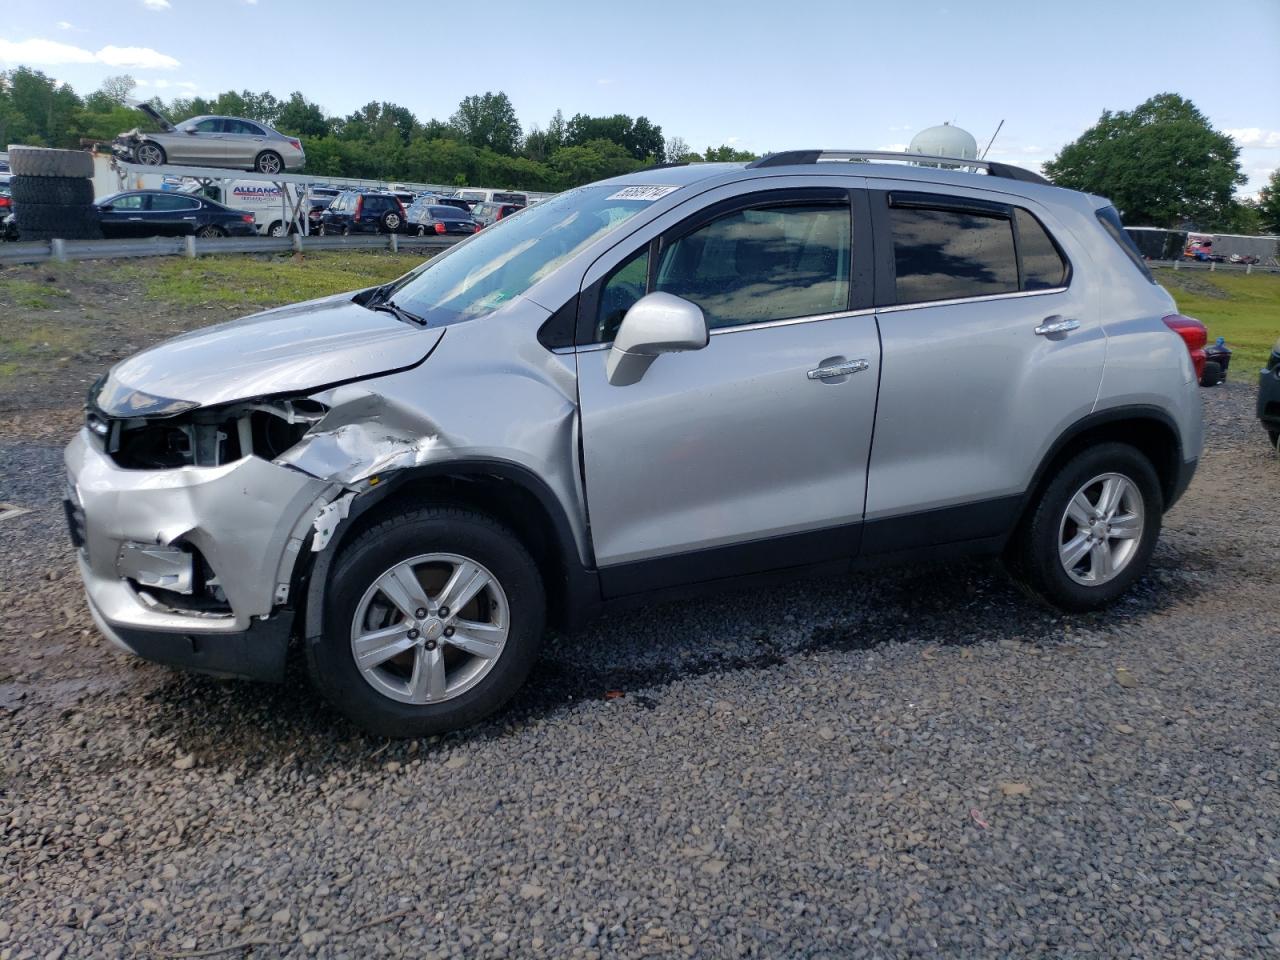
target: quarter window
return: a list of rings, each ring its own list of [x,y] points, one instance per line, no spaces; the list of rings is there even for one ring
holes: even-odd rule
[[[711,329],[836,312],[848,309],[850,285],[851,222],[848,204],[805,203],[793,205],[756,207],[733,212],[680,237],[663,252],[654,288],[688,299],[701,307]]]
[[[896,299],[898,303],[914,303],[990,295],[1017,291],[1019,287],[1017,263],[1011,219],[1005,216],[958,210],[891,206],[889,211],[893,237],[896,274]]]
[[[1050,289],[1065,286],[1069,272],[1067,263],[1039,220],[1027,210],[1015,207],[1015,218],[1017,226],[1017,239],[1022,271],[1022,290]]]

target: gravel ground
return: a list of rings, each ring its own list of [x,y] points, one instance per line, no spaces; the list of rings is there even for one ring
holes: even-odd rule
[[[83,606],[59,515],[60,445],[77,418],[72,410],[0,428],[0,496],[32,511],[0,523],[0,798],[0,958],[179,957],[395,957],[688,956],[1255,957],[1280,954],[1280,669],[1276,654],[1278,464],[1252,417],[1252,387],[1235,383],[1206,393],[1209,447],[1191,491],[1170,515],[1149,575],[1110,613],[1064,618],[1030,604],[986,563],[892,572],[661,607],[605,621],[576,639],[551,641],[529,686],[509,712],[464,734],[404,744],[367,739],[315,699],[298,673],[283,687],[200,679],[128,659],[97,638]]]

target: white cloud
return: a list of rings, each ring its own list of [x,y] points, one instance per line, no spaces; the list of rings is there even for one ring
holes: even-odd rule
[[[1235,140],[1238,145],[1245,148],[1273,148],[1280,147],[1280,131],[1265,130],[1257,127],[1243,128],[1228,129],[1223,131]]]
[[[171,8],[170,0],[142,0],[142,4],[147,8],[154,11],[166,10]]]
[[[74,30],[76,29],[74,25],[68,21],[63,20],[56,22],[56,27],[61,30],[68,31]]]
[[[179,60],[150,48],[106,46],[96,52],[69,44],[41,38],[31,38],[21,41],[10,41],[0,37],[0,63],[35,65],[89,64],[98,63],[113,67],[137,69],[171,69],[179,66]]]
[[[607,86],[612,84],[615,82],[614,78],[601,78],[597,80],[597,85],[602,86]]]

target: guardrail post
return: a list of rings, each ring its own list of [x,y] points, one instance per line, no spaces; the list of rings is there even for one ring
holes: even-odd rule
[[[1216,268],[1216,262],[1210,261],[1209,268],[1210,272],[1215,272]]]
[[[398,235],[395,233],[389,233],[389,245],[392,253],[397,253],[399,248],[398,241]]]
[[[1246,264],[1246,274],[1251,274],[1252,270],[1252,264]]]
[[[187,258],[195,259],[197,255],[196,246],[196,239],[194,235],[186,235],[184,238],[185,245],[184,254]]]
[[[293,251],[298,254],[301,254],[303,250],[303,243],[302,234],[299,232],[295,232],[291,238]]]
[[[1176,271],[1180,269],[1180,261],[1176,260],[1173,263],[1173,269]]]
[[[63,262],[67,260],[65,245],[64,239],[50,239],[50,246],[52,258],[56,261]]]

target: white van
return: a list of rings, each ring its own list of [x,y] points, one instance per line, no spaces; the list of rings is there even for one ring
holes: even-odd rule
[[[282,236],[286,234],[291,212],[302,192],[302,187],[294,184],[283,184],[289,192],[287,196],[278,184],[256,180],[237,179],[228,181],[220,181],[204,186],[197,184],[184,188],[186,192],[198,193],[230,208],[253,214],[259,235],[268,236]]]

